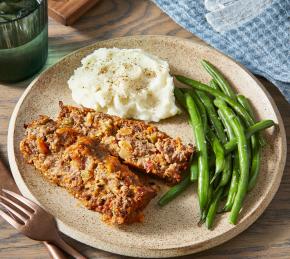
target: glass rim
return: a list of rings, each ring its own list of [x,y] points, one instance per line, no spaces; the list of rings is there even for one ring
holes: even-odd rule
[[[16,18],[10,21],[0,22],[0,26],[4,24],[7,24],[15,22],[25,18],[30,15],[34,12],[39,8],[40,8],[40,5],[46,0],[34,0],[40,4],[37,6],[28,13],[23,16],[22,16],[18,18]]]

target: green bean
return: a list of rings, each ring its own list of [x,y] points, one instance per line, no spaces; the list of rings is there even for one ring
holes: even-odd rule
[[[226,203],[224,207],[224,211],[230,211],[234,202],[234,199],[238,189],[239,175],[239,164],[238,155],[236,152],[234,159],[234,163],[232,175],[229,192],[228,194]]]
[[[229,121],[232,128],[233,129],[237,139],[238,147],[239,164],[240,176],[237,193],[235,197],[233,205],[230,214],[230,220],[229,218],[230,223],[235,224],[237,223],[238,216],[242,206],[243,201],[247,192],[249,175],[249,163],[247,151],[248,148],[246,136],[244,130],[242,126],[237,119],[237,117],[231,109],[223,102],[219,100],[215,100],[214,103],[218,108],[224,111],[227,120]]]
[[[206,70],[213,78],[218,84],[222,91],[227,95],[234,100],[236,100],[236,96],[232,89],[231,88],[228,82],[220,72],[217,68],[207,61],[206,60],[202,60],[201,63]]]
[[[237,95],[237,99],[240,104],[247,110],[249,114],[252,118],[254,121],[254,113],[252,109],[251,108],[250,104],[248,100],[245,96],[241,95]],[[256,134],[254,135],[253,135],[251,139],[252,143],[253,146],[253,144],[256,145],[257,143],[257,138]]]
[[[208,211],[210,204],[210,203],[212,199],[213,192],[213,188],[212,185],[210,185],[208,191],[208,198],[209,198],[206,206],[202,211],[201,216],[199,224],[200,222],[200,224],[205,222]]]
[[[224,173],[224,169],[223,168],[223,171],[215,176],[215,178],[212,182],[211,180],[214,190],[217,190],[219,186],[219,184],[221,181],[223,177]],[[226,165],[227,161],[225,156],[225,163],[224,167],[225,168],[227,167]]]
[[[245,96],[241,95],[237,95],[237,99],[240,104],[246,109],[254,121],[255,121],[255,117],[254,112],[249,101]],[[261,134],[259,134],[255,137],[254,135],[252,138],[252,145],[257,143],[257,139],[254,138],[258,138],[259,143],[263,146],[265,145],[265,141]]]
[[[196,91],[197,94],[204,106],[208,117],[213,127],[214,128],[218,138],[221,143],[224,144],[226,143],[226,136],[224,132],[223,127],[219,119],[215,108],[209,96],[204,92],[200,91]]]
[[[208,201],[206,207],[202,210],[201,215],[200,221],[199,224],[201,224],[205,222],[209,207],[212,199],[213,193],[213,185],[211,184],[209,185],[208,194]],[[210,177],[212,177],[213,173],[211,170]]]
[[[232,158],[230,154],[228,153],[226,157],[224,169],[221,180],[217,188],[219,189],[220,188],[226,185],[229,181],[231,177],[232,171]],[[233,130],[230,124],[226,118],[223,111],[219,109],[218,112],[219,115],[225,128],[229,139],[235,139],[235,135]]]
[[[190,162],[190,178],[192,182],[198,179],[198,163],[197,156],[195,156]],[[185,109],[186,107],[185,97],[184,94],[180,88],[176,88],[175,86],[174,91],[174,93],[176,98],[180,105],[182,105]],[[190,124],[193,126],[191,120],[189,119]]]
[[[236,142],[235,135],[233,130],[224,113],[222,110],[218,109],[218,114],[221,119],[222,122],[224,126],[230,142],[234,140],[235,140],[235,144]],[[228,142],[224,145],[226,146],[229,142]]]
[[[200,99],[199,97],[193,89],[186,89],[185,92],[188,92],[191,96],[196,104],[199,112],[200,113],[203,124],[204,131],[205,133],[206,139],[208,139],[213,149],[215,156],[215,160],[216,174],[218,175],[222,169],[223,168],[224,158],[224,151],[223,147],[215,135],[212,131],[208,126],[208,122],[206,109],[204,104]],[[198,168],[198,165],[193,165],[193,169]],[[195,177],[194,172],[192,178],[193,180]],[[208,159],[210,159],[209,155],[208,154]]]
[[[198,160],[196,155],[191,162],[190,169],[190,178],[192,182],[198,179]],[[186,104],[185,97],[183,92],[180,88],[176,88],[175,86],[174,93],[176,98],[181,105],[185,108],[186,108]],[[191,126],[194,127],[192,124],[191,120],[189,118]]]
[[[271,120],[263,120],[261,121],[260,121],[256,123],[250,127],[246,130],[246,134],[247,138],[249,138],[253,135],[258,132],[260,132],[260,131],[275,125],[275,123]]]
[[[197,180],[198,178],[198,160],[196,155],[193,159],[192,163],[191,161],[190,170],[190,178],[192,182]]]
[[[164,206],[174,199],[188,187],[191,183],[190,178],[190,174],[188,174],[183,180],[176,185],[172,187],[159,199],[158,204],[158,205],[163,207]]]
[[[211,229],[213,225],[214,219],[217,212],[218,208],[221,198],[223,191],[222,187],[221,189],[219,189],[215,195],[215,196],[209,207],[208,212],[206,218],[206,225],[208,229]]]
[[[238,94],[237,97],[238,102],[246,109],[248,110],[248,112],[253,119],[255,116],[253,110],[250,108],[248,107],[252,107],[251,106],[248,99],[245,96]]]
[[[216,90],[220,90],[220,89],[217,83],[213,78],[212,81],[211,79],[209,86],[210,84],[210,87],[214,88]]]
[[[224,149],[222,145],[217,137],[211,128],[209,128],[207,134],[207,138],[208,138],[211,145],[216,158],[215,163],[215,173],[210,183],[212,183],[220,172],[223,170],[225,161],[224,153]]]
[[[206,112],[205,108],[203,104],[199,98],[196,93],[193,89],[187,89],[183,92],[186,92],[190,94],[196,104],[201,117],[205,134],[207,133],[208,125],[207,115]]]
[[[181,89],[176,87],[174,89],[174,93],[175,97],[180,105],[181,105],[185,108],[186,108],[185,99],[184,95]]]
[[[198,224],[200,226],[205,222],[208,210],[208,208],[204,209],[201,213],[201,216],[199,221]]]
[[[251,163],[253,154],[251,145],[252,143],[252,141],[251,140],[247,138],[247,143],[248,151],[247,149],[248,154],[249,166],[249,171],[251,168]],[[250,170],[249,172],[249,180],[250,178]]]
[[[253,150],[252,160],[250,173],[250,177],[248,187],[248,191],[251,191],[256,184],[258,175],[259,175],[261,159],[261,149],[259,145],[259,143]]]
[[[197,105],[201,116],[204,127],[205,133],[207,129],[207,118],[206,111],[204,107],[199,98],[193,90],[194,89],[186,89],[176,88],[175,86],[174,92],[175,96],[180,104],[185,108],[186,108],[186,104],[184,95],[185,93],[186,92],[190,94]]]
[[[247,125],[247,127],[251,126],[255,123],[254,122],[252,118],[242,105],[237,102],[226,95],[222,92],[214,89],[202,83],[195,80],[184,77],[184,76],[177,75],[175,76],[177,80],[194,88],[195,89],[206,92],[218,98],[220,98],[230,105],[245,121]]]
[[[232,171],[232,159],[231,154],[229,154],[225,156],[225,162],[223,171],[221,177],[220,181],[216,189],[218,189],[217,190],[226,185],[227,185],[231,177]]]
[[[276,124],[271,120],[263,120],[261,121],[256,123],[248,128],[245,133],[246,134],[246,138],[248,139],[256,133],[265,129],[271,127]],[[224,149],[226,154],[227,154],[232,151],[237,147],[237,142],[236,138],[234,138],[232,139],[224,145]]]
[[[247,138],[247,142],[248,150],[247,149],[248,156],[248,160],[251,161],[252,153],[251,144],[251,140]],[[237,115],[237,119],[244,129],[246,130],[246,126],[243,120],[238,116]],[[245,106],[244,108],[246,109]]]
[[[250,171],[250,176],[248,188],[248,191],[251,191],[255,185],[256,184],[258,175],[260,170],[261,156],[261,148],[259,144],[264,145],[265,141],[264,140],[261,136],[256,134],[251,137],[252,149],[252,155]],[[248,99],[244,96],[242,95],[238,95],[237,98],[238,100],[244,107],[249,113],[252,117],[254,120],[254,113]],[[258,142],[258,137],[260,141],[260,144],[258,143]]]
[[[190,178],[192,182],[198,179],[198,163],[197,156],[195,156],[190,162]],[[183,91],[179,88],[174,87],[174,93],[176,98],[180,105],[181,105],[185,108],[187,108],[186,106],[185,97]],[[191,120],[189,119],[190,124],[193,126]]]
[[[208,199],[209,177],[208,157],[206,141],[205,134],[203,127],[201,118],[199,113],[198,108],[193,99],[188,93],[185,93],[185,98],[187,107],[192,124],[194,128],[194,132],[198,153],[198,170],[199,168],[198,177],[198,192],[199,202],[201,210],[204,209],[207,203]]]
[[[226,185],[230,180],[232,173],[232,162],[231,153],[230,155],[228,151],[227,153],[226,160],[227,162],[225,170],[223,173],[223,175],[218,187],[219,188]],[[218,114],[221,119],[224,126],[226,130],[226,132],[230,141],[236,138],[233,130],[223,111],[219,109],[218,110]]]
[[[176,88],[175,86],[174,91],[175,97],[182,106],[187,109],[186,105],[185,96],[184,97],[185,92],[189,93],[197,105],[201,116],[205,132],[207,129],[207,118],[206,111],[202,103],[196,94],[193,90],[194,89],[186,89]]]

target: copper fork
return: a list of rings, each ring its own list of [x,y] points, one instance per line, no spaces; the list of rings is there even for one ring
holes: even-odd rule
[[[6,209],[9,214],[1,210],[0,211],[0,216],[14,227],[19,231],[30,238],[35,240],[42,241],[47,241],[57,246],[67,253],[75,258],[82,259],[87,259],[73,248],[63,241],[59,234],[54,217],[43,209],[40,206],[26,198],[11,191],[5,189],[1,189],[6,195],[0,195],[1,200],[0,205]],[[14,199],[10,198],[13,197]]]

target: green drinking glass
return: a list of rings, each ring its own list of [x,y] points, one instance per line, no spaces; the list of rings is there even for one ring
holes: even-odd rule
[[[46,61],[48,50],[48,29],[47,4],[47,0],[0,0],[0,82],[15,82],[20,81],[34,74],[42,68]]]

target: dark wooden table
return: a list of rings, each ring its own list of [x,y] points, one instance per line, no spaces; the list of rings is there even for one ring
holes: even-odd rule
[[[122,36],[142,34],[153,34],[172,35],[192,39],[197,39],[192,34],[183,29],[164,14],[150,1],[140,0],[103,0],[71,27],[65,27],[52,20],[49,21],[49,57],[46,66],[50,66],[63,56],[74,50],[100,40]],[[288,151],[287,163],[280,188],[274,199],[263,215],[249,229],[230,241],[220,246],[198,254],[184,257],[182,258],[290,258],[290,156]],[[42,243],[31,240],[18,233],[0,218],[0,258],[48,258],[48,254]],[[0,85],[0,154],[7,164],[6,141],[8,124],[13,108],[21,94],[32,79],[20,83],[11,85]],[[266,80],[260,78],[274,99],[282,116],[286,128],[288,149],[290,151],[290,106],[276,88]],[[92,248],[69,239],[73,245],[90,258],[126,258]]]

